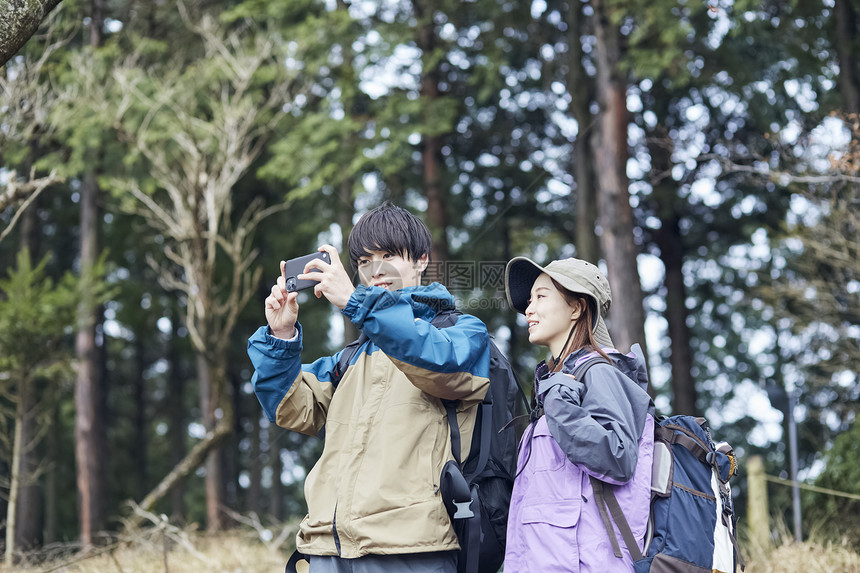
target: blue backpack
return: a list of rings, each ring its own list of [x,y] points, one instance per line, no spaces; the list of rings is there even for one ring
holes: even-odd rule
[[[736,523],[729,480],[737,473],[737,462],[732,447],[723,441],[717,444],[712,440],[708,423],[704,418],[685,415],[658,418],[656,422],[654,461],[652,476],[651,528],[647,537],[644,555],[635,565],[636,573],[670,569],[680,573],[709,572],[734,573],[738,564],[743,571],[744,565],[736,539]]]
[[[731,446],[723,441],[715,445],[705,418],[684,415],[676,415],[669,417],[658,417],[655,421],[650,513],[644,548],[641,552],[611,486],[592,477],[591,482],[601,515],[617,557],[622,557],[610,516],[617,527],[634,562],[635,573],[663,572],[684,573],[733,573],[745,567],[736,539],[736,523],[729,480],[737,474],[737,461]],[[607,360],[594,357],[577,368],[574,377],[582,381],[586,369],[592,365]]]

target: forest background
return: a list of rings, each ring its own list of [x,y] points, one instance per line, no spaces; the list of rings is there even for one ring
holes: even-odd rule
[[[387,199],[420,213],[433,233],[433,264],[428,277],[448,284],[463,310],[483,318],[525,381],[542,355],[527,343],[525,326],[505,303],[500,273],[511,256],[528,255],[541,262],[570,255],[601,262],[615,289],[608,326],[620,348],[640,341],[647,349],[653,392],[659,412],[706,414],[717,438],[733,443],[742,463],[759,454],[772,477],[790,477],[788,405],[796,422],[800,480],[839,492],[860,493],[860,432],[856,425],[860,355],[860,196],[860,84],[858,0],[591,0],[471,0],[276,0],[153,2],[137,0],[66,0],[53,9],[22,48],[5,51],[0,82],[0,499],[6,564],[59,543],[88,547],[108,542],[147,512],[214,532],[242,522],[276,525],[303,513],[302,479],[320,451],[320,442],[269,425],[251,389],[245,340],[264,320],[261,304],[278,273],[278,261],[313,251],[324,241],[341,246],[357,216]],[[860,545],[859,502],[803,490],[803,529]],[[335,352],[357,333],[328,303],[303,297],[304,359]],[[776,522],[791,519],[791,489],[772,486],[769,503]],[[744,527],[746,484],[742,473],[735,487],[736,510]]]

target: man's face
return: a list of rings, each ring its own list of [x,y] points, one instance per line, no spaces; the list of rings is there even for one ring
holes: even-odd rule
[[[428,265],[428,255],[424,255],[415,262],[402,255],[385,251],[370,251],[365,255],[359,257],[357,264],[360,280],[366,286],[376,286],[390,290],[396,290],[407,287],[417,286],[421,285],[421,274]]]

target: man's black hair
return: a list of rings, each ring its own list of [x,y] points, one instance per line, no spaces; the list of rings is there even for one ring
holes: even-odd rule
[[[383,251],[403,256],[414,262],[426,254],[430,255],[432,244],[430,232],[424,223],[416,216],[405,209],[387,201],[381,205],[363,215],[352,229],[348,239],[348,248],[353,269],[357,268],[357,261],[362,256],[366,256],[372,251]]]

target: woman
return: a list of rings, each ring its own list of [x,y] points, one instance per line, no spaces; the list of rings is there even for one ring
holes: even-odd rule
[[[653,453],[653,407],[646,391],[647,379],[644,360],[637,344],[626,356],[614,348],[603,319],[611,303],[611,289],[605,277],[595,265],[578,259],[555,260],[543,268],[525,257],[512,259],[506,267],[506,291],[510,305],[526,317],[530,343],[548,347],[552,358],[537,366],[535,378],[536,420],[528,427],[520,444],[517,474],[514,486],[508,523],[505,571],[524,573],[633,571],[633,560],[617,527],[603,517],[593,488],[605,487],[614,493],[641,551],[649,512],[651,468]],[[596,356],[603,360],[588,368],[582,381],[572,376],[579,365]],[[614,540],[610,538],[607,527],[612,527]]]

